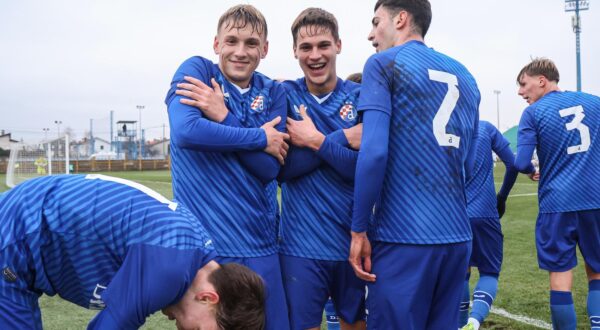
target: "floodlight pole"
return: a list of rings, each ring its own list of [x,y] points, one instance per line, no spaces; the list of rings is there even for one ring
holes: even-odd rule
[[[577,83],[577,91],[581,93],[581,71],[580,48],[580,41],[581,23],[579,13],[579,1],[576,1],[575,18],[573,26],[574,31],[576,35],[576,61]]]

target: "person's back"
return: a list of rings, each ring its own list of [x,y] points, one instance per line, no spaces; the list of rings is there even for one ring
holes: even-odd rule
[[[383,189],[375,213],[374,227],[372,231],[374,239],[389,242],[420,244],[431,244],[467,241],[471,236],[467,218],[464,194],[464,165],[473,140],[477,133],[478,109],[480,96],[474,79],[464,66],[453,59],[435,51],[418,41],[411,41],[403,45],[392,48],[373,56],[379,68],[393,68],[385,73],[391,94],[391,112],[388,162]],[[369,107],[369,100],[361,100],[361,107]]]
[[[531,116],[538,133],[537,150],[540,166],[543,170],[540,178],[539,189],[540,213],[564,212],[595,209],[600,208],[600,195],[592,192],[597,191],[599,183],[597,178],[600,167],[600,148],[593,143],[600,135],[600,98],[590,94],[565,91],[554,91],[547,94],[526,109],[525,112],[531,112]]]

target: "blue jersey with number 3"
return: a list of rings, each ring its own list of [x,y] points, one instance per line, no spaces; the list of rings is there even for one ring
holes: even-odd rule
[[[600,97],[584,93],[567,91],[563,92],[555,91],[547,94],[525,109],[519,125],[518,140],[518,145],[535,145],[540,163],[539,201],[541,213],[550,213],[600,209],[600,196],[599,192],[600,182],[600,152],[597,140],[599,136],[600,124]]]
[[[419,244],[443,244],[471,240],[471,232],[466,210],[465,189],[465,163],[477,132],[480,95],[475,80],[465,67],[455,60],[428,47],[423,42],[411,41],[371,56],[364,68],[359,110],[382,111],[390,115],[388,157],[384,181],[370,228],[370,235],[375,240],[398,243]]]

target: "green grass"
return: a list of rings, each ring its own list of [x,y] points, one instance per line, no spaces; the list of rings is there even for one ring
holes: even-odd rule
[[[536,193],[538,184],[530,181],[526,176],[520,175],[507,202],[507,210],[501,221],[505,239],[504,248],[504,259],[497,298],[494,305],[511,313],[545,321],[550,324],[548,274],[538,268],[537,263],[534,236],[535,222],[538,210],[537,203],[537,196],[514,196],[516,195]],[[43,296],[40,301],[45,329],[80,329],[85,327],[90,319],[95,315],[95,311],[89,311],[67,302],[58,297]],[[172,198],[171,179],[169,171],[148,171],[140,172],[132,171],[130,172],[111,172],[106,174],[137,181],[159,192],[167,197]],[[589,328],[586,312],[587,284],[582,261],[579,257],[579,265],[576,269],[573,292],[579,326],[579,330]],[[537,329],[525,324],[492,314],[483,325],[482,329]],[[175,329],[174,324],[161,314],[156,312],[146,323],[145,329]],[[495,173],[497,183],[502,182],[503,166],[497,166]],[[5,176],[0,174],[0,192],[8,189],[3,185]],[[473,288],[479,275],[474,271],[470,281]]]

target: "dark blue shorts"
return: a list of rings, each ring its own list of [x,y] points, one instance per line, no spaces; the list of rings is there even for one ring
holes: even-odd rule
[[[470,222],[473,235],[472,251],[469,266],[474,266],[478,268],[479,272],[499,275],[503,257],[503,236],[499,218],[470,218]]]
[[[42,325],[41,314],[38,303],[39,294],[30,290],[31,284],[33,281],[33,275],[29,273],[27,248],[23,244],[17,243],[6,247],[0,251],[0,329],[42,329]]]
[[[552,272],[562,272],[567,271],[577,266],[576,247],[578,244],[584,260],[595,273],[600,273],[600,209],[590,210],[559,213],[539,213],[536,225],[536,243],[539,267]]]
[[[289,329],[288,311],[281,274],[281,270],[278,253],[273,255],[262,257],[251,257],[247,258],[231,257],[223,257],[219,256],[214,260],[220,264],[235,262],[246,266],[254,271],[262,277],[266,286],[266,300],[265,304],[266,320],[266,330],[272,330]]]
[[[369,312],[367,319],[368,329],[378,329],[382,330],[395,329],[446,329],[455,328],[458,323],[458,312],[463,290],[465,277],[471,250],[471,241],[452,244],[432,245],[414,245],[377,242],[372,243],[372,271],[377,277],[375,283],[368,283],[367,308]]]
[[[331,296],[337,315],[347,323],[352,324],[365,318],[365,282],[356,277],[352,268],[347,261],[329,261],[282,255],[280,257],[284,284],[290,315],[290,321],[292,330],[319,327],[322,321],[323,310],[328,299]]]

